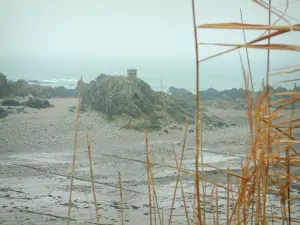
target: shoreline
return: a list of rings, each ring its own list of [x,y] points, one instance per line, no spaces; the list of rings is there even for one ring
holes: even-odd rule
[[[43,109],[29,109],[27,114],[11,114],[1,121],[0,132],[1,159],[0,170],[0,187],[2,214],[0,223],[7,225],[21,223],[26,225],[45,223],[51,225],[61,224],[67,216],[69,187],[74,143],[76,112],[67,111],[70,106],[76,105],[77,99],[63,99],[48,99],[56,107]],[[148,203],[145,160],[146,162],[144,133],[120,129],[114,122],[108,122],[105,118],[95,111],[81,112],[75,173],[73,192],[72,224],[89,224],[95,220],[93,206],[91,208],[93,220],[91,218],[88,205],[93,205],[87,150],[87,145],[84,133],[88,130],[91,146],[96,192],[99,203],[100,223],[116,223],[120,221],[119,190],[117,172],[121,172],[124,200],[125,224],[132,224],[139,225],[148,224]],[[156,184],[156,191],[160,203],[163,207],[167,218],[173,195],[176,177],[176,170],[163,165],[162,155],[166,164],[175,166],[172,143],[178,156],[182,148],[184,130],[170,130],[169,134],[156,132],[149,132],[149,152]],[[204,161],[216,167],[226,169],[226,142],[228,147],[231,158],[231,168],[239,168],[241,158],[247,152],[246,141],[248,129],[245,122],[239,127],[233,127],[203,132]],[[194,133],[190,132],[187,136],[183,168],[194,170]],[[188,205],[191,213],[191,202],[194,189],[193,182],[194,178],[192,174],[182,173],[182,179]],[[179,193],[175,204],[173,224],[182,224],[185,219],[183,206]],[[214,110],[213,113],[221,117],[242,121],[243,112],[238,110]],[[225,176],[220,172],[212,171],[206,176],[211,179],[226,183]],[[208,216],[213,210],[213,204],[208,203]],[[222,207],[220,206],[220,217],[222,217]],[[207,186],[208,192],[213,187]],[[220,192],[220,199],[224,194]]]

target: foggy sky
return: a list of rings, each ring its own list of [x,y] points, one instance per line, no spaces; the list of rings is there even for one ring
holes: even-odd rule
[[[192,21],[191,0],[78,0],[0,0],[0,59],[4,60],[25,59],[79,59],[83,58],[92,59],[103,58],[107,59],[124,58],[152,59],[156,58],[180,58],[194,60],[195,54]],[[267,24],[267,10],[263,9],[249,0],[196,0],[197,24],[225,22],[240,22],[240,8],[243,11],[244,23]],[[242,31],[208,30],[199,30],[199,42],[243,43]],[[271,54],[276,66],[286,66],[288,61],[291,65],[300,61],[299,53],[282,52]],[[281,43],[300,44],[300,32],[293,32],[282,37],[273,39],[272,42]],[[300,1],[292,0],[287,14],[300,20],[299,14],[300,8]],[[202,58],[221,51],[221,47],[205,46],[199,49],[200,57]],[[251,60],[256,61],[265,60],[266,51],[250,50]],[[225,64],[234,60],[238,60],[236,52],[218,58],[216,62]],[[285,1],[279,0],[272,0],[272,4],[282,11],[285,6]],[[263,32],[246,31],[247,41],[255,38]],[[278,18],[273,15],[273,21]],[[291,23],[300,23],[292,20]]]
[[[153,0],[149,1],[143,0],[81,0],[0,0],[0,55],[35,57],[97,57],[101,56],[110,57],[120,56],[137,57],[194,57],[192,25],[191,0]],[[208,1],[196,0],[197,6],[197,24],[221,22],[240,22],[240,16],[239,9],[242,8],[245,22],[257,23],[262,24],[267,22],[267,15],[264,10],[249,0],[212,0]],[[235,32],[202,30],[200,36],[199,41],[241,43],[241,32]],[[300,10],[300,1],[292,3],[288,14],[300,19],[296,12]],[[295,42],[300,35],[289,35],[286,39]],[[275,6],[281,6],[280,10],[284,8],[284,1],[273,1]],[[249,39],[258,33],[248,32]],[[210,54],[209,49],[205,54]],[[221,37],[220,32],[224,33]]]

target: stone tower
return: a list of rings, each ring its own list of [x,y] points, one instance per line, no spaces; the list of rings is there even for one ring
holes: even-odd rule
[[[127,69],[127,74],[128,78],[135,79],[137,78],[137,69]]]

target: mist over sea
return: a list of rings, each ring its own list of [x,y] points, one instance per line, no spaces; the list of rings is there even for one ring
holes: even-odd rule
[[[98,58],[26,58],[18,57],[20,58],[0,57],[0,72],[4,73],[10,81],[19,79],[40,81],[42,85],[60,86],[64,86],[68,88],[74,88],[81,76],[86,83],[95,78],[101,73],[112,75],[126,75],[126,69],[135,68],[138,70],[138,77],[142,79],[146,82],[155,90],[160,90],[167,91],[171,85],[178,88],[184,88],[195,93],[195,61],[193,57],[180,59],[176,58],[166,58],[162,59],[158,58]],[[244,83],[241,64],[237,62],[217,58],[216,60],[208,61],[200,64],[200,90],[211,88],[211,87],[220,90],[244,87]],[[253,78],[256,88],[259,88],[265,75],[266,67],[264,61],[251,61]]]

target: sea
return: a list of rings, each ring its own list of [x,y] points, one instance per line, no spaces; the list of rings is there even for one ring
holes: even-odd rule
[[[194,93],[196,88],[196,64],[194,58],[126,58],[122,57],[92,58],[78,58],[73,57],[57,58],[0,57],[0,72],[6,75],[8,80],[14,81],[19,79],[23,79],[29,82],[52,86],[64,86],[67,88],[75,88],[78,80],[82,77],[84,82],[89,82],[101,74],[126,76],[127,69],[137,69],[137,76],[149,84],[153,90],[167,91],[172,86],[178,88],[184,88]],[[201,91],[210,88],[221,90],[236,88],[243,88],[244,84],[243,71],[240,63],[230,59],[221,59],[208,61],[200,63],[199,70],[200,78],[199,83]],[[258,60],[252,60],[251,65],[252,75],[255,88],[260,88],[262,83],[262,79],[265,78],[266,70],[265,62]]]

